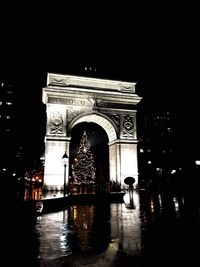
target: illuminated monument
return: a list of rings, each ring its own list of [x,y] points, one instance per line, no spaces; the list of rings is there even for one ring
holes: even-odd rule
[[[70,156],[70,141],[72,128],[76,125],[83,122],[92,122],[97,124],[104,129],[108,136],[109,156],[109,179],[121,185],[122,188],[127,186],[123,183],[126,177],[131,176],[135,178],[135,187],[137,187],[138,181],[137,141],[137,132],[136,123],[137,105],[141,99],[135,92],[135,83],[111,80],[91,78],[77,76],[48,73],[47,78],[47,85],[43,89],[43,102],[46,106],[47,122],[46,126],[45,147],[44,185],[47,190],[59,190],[63,189],[63,175],[64,170],[62,161],[62,157],[65,152]],[[67,167],[67,180],[69,171]]]

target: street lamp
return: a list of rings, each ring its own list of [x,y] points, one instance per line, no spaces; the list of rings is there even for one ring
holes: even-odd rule
[[[69,157],[68,156],[66,153],[67,152],[65,152],[62,158],[62,160],[64,164],[64,186],[63,195],[65,198],[66,188],[66,169],[68,162]]]
[[[196,160],[195,163],[198,167],[200,164],[200,160]]]

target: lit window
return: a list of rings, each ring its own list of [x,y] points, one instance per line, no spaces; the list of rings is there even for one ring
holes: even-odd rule
[[[12,105],[12,102],[6,102],[6,105]]]
[[[4,117],[7,119],[11,119],[11,116],[8,115]]]

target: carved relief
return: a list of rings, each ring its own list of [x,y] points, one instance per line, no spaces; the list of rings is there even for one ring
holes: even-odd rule
[[[120,83],[119,85],[121,89],[122,92],[127,92],[134,93],[135,91],[135,86],[132,84],[128,84]]]
[[[55,104],[59,104],[72,105],[85,106],[86,104],[85,100],[83,99],[75,99],[63,98],[49,97],[48,99],[48,103]]]
[[[118,114],[112,113],[110,114],[106,114],[116,125],[119,130],[120,124],[120,116]]]
[[[50,134],[63,134],[63,114],[62,116],[61,112],[57,111],[58,112],[53,112],[51,113],[50,128]]]
[[[134,117],[129,115],[125,115],[123,116],[122,117],[122,137],[134,137],[134,131],[135,133],[134,124]]]
[[[66,116],[68,123],[70,121],[75,117],[81,114],[83,114],[87,112],[83,110],[79,110],[71,109],[69,110],[67,110],[67,116]]]
[[[61,86],[68,86],[70,83],[70,78],[65,78],[57,77],[50,75],[49,78],[49,83],[54,85]]]

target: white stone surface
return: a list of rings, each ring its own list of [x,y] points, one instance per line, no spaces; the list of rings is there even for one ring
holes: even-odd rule
[[[107,134],[109,142],[109,167],[110,175],[109,179],[120,184],[122,188],[125,187],[124,180],[127,176],[133,176],[136,180],[135,187],[137,187],[138,181],[137,152],[137,127],[136,123],[137,105],[142,98],[135,93],[135,87],[136,83],[76,76],[47,73],[47,85],[43,89],[42,99],[44,104],[46,104],[47,121],[45,143],[45,160],[44,183],[47,188],[55,188],[62,189],[64,177],[62,162],[61,158],[65,151],[70,155],[70,134],[73,127],[82,122],[94,122],[104,129]]]

